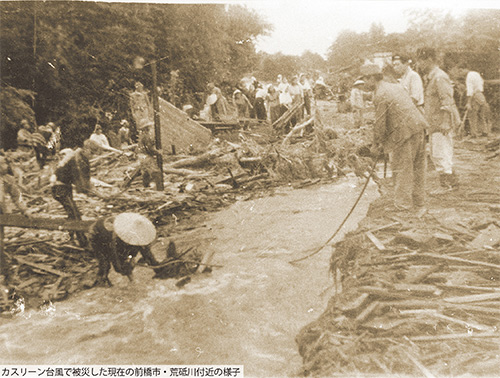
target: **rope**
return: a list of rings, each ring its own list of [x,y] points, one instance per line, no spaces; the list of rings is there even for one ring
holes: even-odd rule
[[[378,157],[374,163],[364,184],[362,189],[355,202],[348,213],[343,220],[336,230],[332,235],[325,243],[308,255],[301,258],[289,261],[290,265],[291,264],[305,260],[311,257],[319,252],[327,245],[331,242],[338,233],[352,213],[358,204],[366,189],[370,180],[372,177],[379,159]]]

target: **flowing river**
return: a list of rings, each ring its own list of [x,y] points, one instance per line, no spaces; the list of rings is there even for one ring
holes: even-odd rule
[[[11,319],[0,319],[0,364],[54,365],[110,365],[115,364],[126,365],[244,365],[245,377],[295,376],[302,363],[294,339],[300,328],[317,318],[323,311],[332,293],[329,263],[331,248],[327,247],[312,257],[293,265],[287,262],[305,255],[325,243],[345,217],[359,194],[363,183],[354,177],[337,183],[300,189],[280,189],[274,196],[238,202],[220,212],[209,214],[200,226],[173,237],[179,246],[195,246],[201,251],[216,251],[212,263],[219,265],[211,273],[194,276],[191,282],[181,288],[175,286],[176,279],[162,280],[152,279],[153,271],[139,266],[134,270],[134,283],[112,272],[109,277],[114,284],[113,288],[96,288],[79,293],[62,302],[58,302],[41,310],[24,311]],[[338,241],[346,231],[353,230],[366,213],[369,203],[378,196],[375,184],[370,184],[357,208],[334,241]]]

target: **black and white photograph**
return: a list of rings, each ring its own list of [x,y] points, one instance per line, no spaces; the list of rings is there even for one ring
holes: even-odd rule
[[[499,1],[313,0],[141,1],[0,1],[0,376],[9,378],[318,377],[500,377],[500,5]]]

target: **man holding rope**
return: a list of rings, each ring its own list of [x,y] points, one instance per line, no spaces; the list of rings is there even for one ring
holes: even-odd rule
[[[391,162],[395,185],[394,194],[394,204],[397,210],[409,210],[413,207],[420,209],[424,208],[425,198],[425,171],[426,173],[424,131],[428,126],[424,117],[414,104],[410,96],[401,85],[384,81],[381,68],[374,64],[368,64],[361,67],[361,72],[364,78],[366,89],[374,91],[374,103],[376,110],[376,119],[374,127],[374,151],[377,157],[383,153],[393,153]]]

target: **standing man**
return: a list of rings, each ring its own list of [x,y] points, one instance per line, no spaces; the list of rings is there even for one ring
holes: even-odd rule
[[[411,61],[408,57],[396,55],[393,59],[393,65],[394,69],[398,75],[400,84],[404,87],[409,94],[412,99],[414,103],[419,109],[419,110],[423,111],[424,101],[424,94],[423,83],[421,78],[419,74],[413,70],[410,66]]]
[[[466,77],[467,102],[466,106],[469,116],[470,132],[472,137],[487,136],[489,135],[491,126],[489,117],[490,111],[488,104],[483,93],[484,82],[480,74],[475,71],[469,71]]]
[[[157,156],[162,153],[155,146],[155,139],[153,129],[154,123],[150,122],[142,126],[139,131],[138,144],[138,156],[140,163],[140,170],[142,177],[144,187],[148,188],[153,180],[157,188],[161,186],[160,180],[163,180],[162,175],[157,163]]]
[[[427,77],[427,84],[425,90],[425,115],[429,124],[431,155],[432,160],[436,168],[440,175],[440,183],[443,188],[449,190],[458,186],[458,181],[453,171],[453,134],[460,123],[460,119],[453,95],[453,87],[449,76],[442,70],[438,67],[436,50],[432,48],[422,48],[417,51],[418,64],[421,70]]]
[[[357,80],[353,85],[350,95],[350,101],[353,112],[354,118],[354,123],[356,128],[360,128],[363,124],[363,115],[364,107],[363,91],[362,89],[365,84],[363,80]]]
[[[392,153],[392,170],[395,174],[394,205],[399,210],[409,210],[413,206],[418,209],[422,209],[425,202],[425,163],[424,130],[427,126],[426,120],[413,103],[410,97],[401,85],[384,81],[381,68],[373,63],[361,67],[361,72],[364,76],[365,85],[367,89],[374,92],[374,103],[376,110],[376,116],[374,128],[374,145],[375,153],[379,156],[381,152],[386,153]]]

